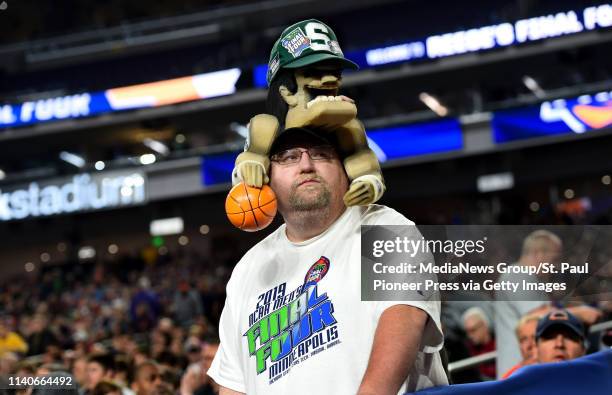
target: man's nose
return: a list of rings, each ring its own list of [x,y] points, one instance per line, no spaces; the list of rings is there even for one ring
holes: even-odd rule
[[[314,163],[311,158],[308,152],[306,151],[302,151],[300,159],[298,163],[301,172],[309,172],[314,170]]]
[[[563,335],[561,334],[557,334],[557,335],[555,338],[555,346],[558,348],[565,348],[565,339]]]

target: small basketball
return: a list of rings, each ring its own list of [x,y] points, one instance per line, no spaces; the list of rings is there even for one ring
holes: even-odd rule
[[[268,226],[273,220],[277,211],[277,204],[276,197],[272,189],[266,184],[262,188],[250,187],[241,182],[233,187],[228,194],[225,204],[225,208],[228,218],[233,225],[242,230],[250,232],[258,231]]]

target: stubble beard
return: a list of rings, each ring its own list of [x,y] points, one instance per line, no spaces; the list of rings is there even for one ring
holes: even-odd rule
[[[319,184],[316,186],[318,190],[315,194],[305,191],[301,191],[298,189],[305,188],[298,185],[293,186],[289,198],[289,205],[292,211],[304,214],[311,212],[317,212],[329,208],[331,197],[331,192],[323,180],[318,179]]]

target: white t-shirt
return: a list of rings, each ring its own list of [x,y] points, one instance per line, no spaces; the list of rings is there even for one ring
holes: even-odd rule
[[[321,235],[300,243],[293,243],[286,238],[285,224],[251,249],[236,266],[227,287],[227,298],[221,318],[219,331],[221,343],[208,374],[219,384],[227,388],[250,395],[356,394],[366,369],[379,317],[386,308],[399,304],[413,305],[425,311],[429,316],[414,367],[399,393],[435,386],[448,384],[438,351],[443,347],[443,338],[440,322],[440,300],[417,302],[390,301],[380,302],[361,302],[360,290],[361,246],[360,225],[413,225],[413,223],[394,210],[379,204],[365,207],[349,207],[334,224]]]

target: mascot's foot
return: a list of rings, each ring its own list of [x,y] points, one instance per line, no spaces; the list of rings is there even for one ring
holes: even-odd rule
[[[352,181],[348,191],[345,194],[343,199],[345,204],[347,207],[368,205],[374,203],[380,199],[385,191],[385,187],[381,177],[372,175],[368,175],[359,177]]]

